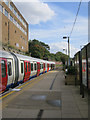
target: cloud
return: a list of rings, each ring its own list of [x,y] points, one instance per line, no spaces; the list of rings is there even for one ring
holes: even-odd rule
[[[55,13],[48,5],[48,4],[41,2],[39,0],[35,0],[32,2],[15,2],[15,4],[20,11],[28,22],[30,24],[39,24],[41,22],[45,22],[51,19],[52,19],[52,18],[55,14]]]
[[[57,41],[59,37],[59,40],[63,38],[63,36],[67,35],[65,36],[69,35],[72,28],[72,22],[71,24],[72,19],[68,19],[66,20],[62,20],[64,21],[60,23],[63,24],[63,22],[66,22],[65,29],[64,27],[58,28],[54,29],[56,28],[48,29],[38,29],[34,28],[36,29],[31,29],[30,32],[30,39],[34,39],[34,38],[38,39],[49,38],[57,38]],[[88,19],[87,19],[83,17],[79,17],[79,22],[78,20],[75,26],[71,37],[75,40],[76,38],[76,42],[80,37],[80,39],[84,37],[84,36],[87,37],[88,35]]]
[[[37,29],[35,28],[34,30],[34,28],[30,30],[30,39],[34,39],[43,40],[43,42],[52,43],[50,42],[56,43],[54,42],[58,41],[56,42],[61,41],[63,40],[63,36],[69,36],[70,34],[71,28],[72,30],[73,21],[73,17],[70,18],[64,19],[62,19],[64,20],[60,22],[61,26],[63,23],[65,26],[66,27],[60,26],[62,27],[58,26],[60,27],[57,26],[55,29],[55,25],[53,28],[49,29],[40,29],[42,28]],[[78,48],[80,48],[80,44],[81,45],[85,44],[88,40],[88,18],[82,17],[83,16],[78,16],[78,18],[73,31],[72,35],[70,39],[70,43],[74,44],[72,45]],[[53,24],[52,25],[53,27]]]
[[[62,23],[61,21],[62,25],[63,23],[67,24],[65,25],[65,29],[64,27],[53,29],[32,29],[30,32],[30,38],[33,39],[34,39],[34,38],[42,41],[50,45],[51,50],[50,51],[55,53],[59,51],[62,51],[63,53],[63,48],[67,49],[67,42],[60,42],[58,41],[63,41],[63,36],[65,36],[69,35],[72,27],[73,16],[72,18],[64,19]],[[86,44],[86,43],[88,40],[88,19],[84,17],[80,16],[79,16],[77,20],[76,24],[74,28],[74,30],[70,39],[71,49],[70,47],[71,51],[71,57],[73,57],[75,53],[79,50],[80,50],[80,46]],[[67,41],[66,39],[65,41]]]
[[[68,47],[67,49],[68,45],[67,42],[54,42],[56,43],[51,43],[50,46],[50,50],[52,53],[55,53],[59,51],[63,52],[65,55],[67,53],[68,55]],[[74,47],[74,46],[70,44],[70,57],[74,57],[75,53],[79,51],[79,49]],[[63,51],[64,48],[66,51]],[[53,51],[54,52],[52,52],[52,51]]]

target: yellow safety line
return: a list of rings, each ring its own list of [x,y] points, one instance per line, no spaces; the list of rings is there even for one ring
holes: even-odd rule
[[[2,99],[15,92],[16,91],[10,91],[12,92],[8,93],[0,98],[0,101]],[[22,85],[16,89],[19,89],[25,86],[30,83],[34,82],[36,79],[34,79],[34,80],[24,84],[25,85]]]
[[[14,91],[11,92],[1,97],[0,100],[5,97],[13,93]]]
[[[32,83],[32,85],[37,82],[39,82],[39,80],[35,82],[34,81],[39,78],[41,77],[41,80],[44,75],[46,74],[43,74],[43,76],[39,76],[33,80],[24,84],[25,85],[22,85],[16,89],[19,89],[29,84],[30,83]],[[16,91],[10,91],[12,92],[8,93],[0,98],[0,101],[2,99],[15,92]],[[50,73],[49,71],[48,73]]]
[[[27,89],[28,89],[28,86],[30,88],[34,86],[36,83],[40,82],[40,80],[43,80],[41,79],[43,78],[39,79],[35,81],[31,84],[30,84],[26,87],[23,89],[21,90],[23,91],[18,92],[15,94],[13,94],[11,98],[7,99],[7,101],[5,101],[5,105],[4,106],[4,102],[2,108],[6,108],[4,107],[7,106],[8,102],[9,102],[17,96]]]

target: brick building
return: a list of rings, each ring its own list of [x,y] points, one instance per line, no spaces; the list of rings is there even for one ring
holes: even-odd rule
[[[0,0],[0,41],[1,45],[3,42],[3,44],[11,46],[24,52],[28,51],[28,24],[24,18],[14,4],[14,3],[9,0],[5,1],[7,0],[4,1],[6,2],[1,2]]]

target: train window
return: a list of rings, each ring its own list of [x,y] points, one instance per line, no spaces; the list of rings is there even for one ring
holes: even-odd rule
[[[28,71],[30,71],[30,63],[28,63]]]
[[[33,71],[33,63],[31,63],[31,71]]]
[[[42,64],[40,64],[40,69],[42,69]]]
[[[23,63],[21,63],[21,73],[23,73]]]
[[[42,70],[43,68],[43,63],[42,65]]]
[[[26,73],[27,71],[27,62],[25,63],[26,65]]]
[[[34,70],[38,69],[36,67],[36,62],[34,65]]]
[[[8,75],[11,76],[12,74],[12,69],[11,62],[8,62]]]
[[[1,63],[2,75],[2,77],[5,77],[6,76],[6,72],[5,61],[3,60],[2,59]]]

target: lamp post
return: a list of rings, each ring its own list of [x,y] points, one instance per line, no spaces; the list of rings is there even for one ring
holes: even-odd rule
[[[68,60],[68,64],[70,67],[70,48],[69,37],[64,36],[63,39],[67,39],[68,37],[68,58],[69,56]]]

